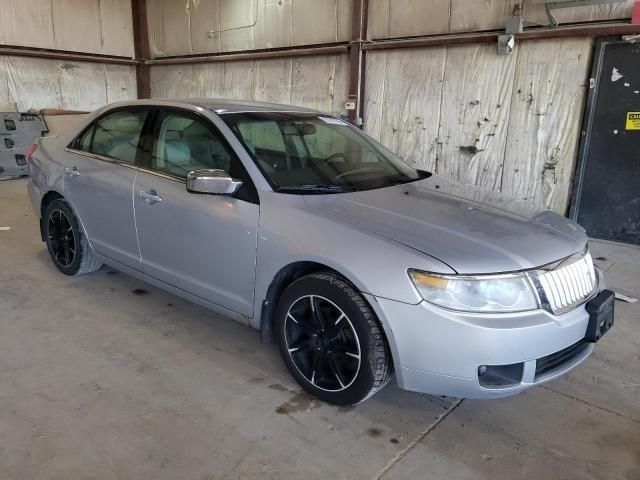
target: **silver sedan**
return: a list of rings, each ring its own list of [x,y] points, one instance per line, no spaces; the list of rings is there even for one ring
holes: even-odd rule
[[[189,99],[134,101],[110,105],[92,114],[75,132],[40,140],[28,151],[29,194],[40,219],[41,234],[56,267],[66,275],[87,274],[105,264],[259,329],[265,341],[275,341],[290,372],[305,390],[328,402],[345,406],[361,402],[385,386],[394,374],[401,389],[470,398],[493,398],[511,395],[561,375],[582,362],[613,323],[613,293],[605,289],[601,272],[593,266],[582,227],[549,211],[530,211],[527,204],[453,183],[411,166],[356,128],[338,118],[308,109],[252,102]]]

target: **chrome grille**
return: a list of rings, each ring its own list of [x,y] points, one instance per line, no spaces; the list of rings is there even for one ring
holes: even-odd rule
[[[556,268],[536,272],[534,276],[545,295],[550,311],[555,314],[566,312],[586,300],[594,291],[596,287],[596,276],[590,252],[573,259],[569,259],[563,262]]]

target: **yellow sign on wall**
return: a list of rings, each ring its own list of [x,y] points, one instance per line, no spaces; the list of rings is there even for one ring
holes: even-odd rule
[[[626,129],[627,130],[640,130],[640,112],[628,112],[627,114]]]

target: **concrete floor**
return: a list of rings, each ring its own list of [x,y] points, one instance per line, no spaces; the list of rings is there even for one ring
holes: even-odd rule
[[[616,326],[597,347],[590,359],[564,378],[511,399],[492,401],[459,401],[404,392],[391,385],[360,407],[339,409],[316,401],[301,393],[285,369],[274,346],[261,344],[257,332],[116,272],[105,269],[89,276],[69,278],[57,273],[39,239],[36,219],[27,202],[24,179],[0,182],[0,226],[12,227],[0,233],[0,479],[223,479],[269,478],[342,479],[406,478],[417,479],[640,479],[640,304],[617,303]],[[593,241],[592,251],[606,269],[609,285],[620,292],[640,298],[640,248]]]

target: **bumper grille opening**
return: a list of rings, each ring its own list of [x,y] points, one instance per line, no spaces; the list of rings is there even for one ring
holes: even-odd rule
[[[502,388],[516,385],[521,383],[524,369],[524,363],[516,363],[518,364],[486,366],[484,365],[479,367],[478,372],[479,383],[482,387],[489,388]]]
[[[535,378],[537,380],[541,376],[558,368],[560,368],[580,355],[587,349],[589,344],[586,340],[580,340],[580,341],[562,350],[538,359],[536,363]]]

